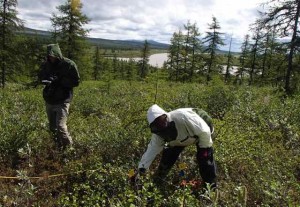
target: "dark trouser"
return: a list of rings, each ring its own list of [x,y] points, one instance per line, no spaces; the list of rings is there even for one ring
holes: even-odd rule
[[[51,105],[46,103],[46,110],[48,118],[50,130],[53,134],[54,132],[55,140],[60,147],[65,147],[68,145],[74,144],[73,143],[72,139],[68,131],[67,124],[67,118],[70,104],[68,103],[59,104],[55,105]]]
[[[213,156],[213,149],[212,147],[208,148],[199,148],[197,144],[197,162],[199,167],[199,171],[204,183],[209,183],[212,187],[216,187],[216,168]],[[178,158],[184,147],[175,146],[175,147],[166,148],[163,150],[162,157],[160,161],[160,163],[156,172],[154,175],[154,182],[157,184],[163,184],[162,178],[163,180],[167,175],[175,163]]]
[[[213,149],[212,147],[208,148],[199,148],[197,145],[197,160],[200,174],[204,182],[210,184],[212,188],[217,187],[216,184],[216,167],[213,155]]]

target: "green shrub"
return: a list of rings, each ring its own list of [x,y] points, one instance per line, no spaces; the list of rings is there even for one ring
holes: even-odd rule
[[[75,96],[70,108],[68,126],[75,143],[74,150],[62,152],[56,149],[48,129],[48,125],[41,93],[41,87],[31,89],[15,84],[1,90],[0,121],[0,168],[1,176],[22,176],[23,179],[3,180],[0,184],[0,205],[7,206],[17,205],[42,206],[142,206],[150,205],[161,206],[296,206],[299,202],[300,187],[299,180],[300,147],[299,132],[300,121],[299,96],[282,99],[282,95],[272,88],[234,87],[215,82],[210,85],[168,82],[153,80],[141,82],[110,81],[108,88],[106,82],[83,82],[74,92]],[[187,163],[188,167],[185,171],[186,177],[180,177],[176,165],[164,181],[164,191],[152,184],[151,175],[158,163],[158,158],[154,162],[149,173],[141,179],[142,187],[138,190],[130,184],[127,173],[130,169],[135,168],[149,141],[150,137],[146,115],[147,108],[155,102],[168,111],[181,107],[196,107],[204,109],[212,116],[215,125],[214,146],[218,172],[218,184],[219,188],[217,192],[208,192],[199,197],[195,196],[190,186],[181,187],[180,182],[184,179],[200,179],[195,159],[195,147],[188,147],[181,156],[180,161]],[[30,178],[39,175],[40,179]],[[53,177],[48,175],[59,175]]]

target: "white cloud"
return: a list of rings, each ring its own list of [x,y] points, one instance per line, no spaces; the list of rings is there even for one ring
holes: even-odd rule
[[[189,19],[191,23],[197,23],[199,30],[203,35],[207,29],[207,24],[212,22],[212,16],[215,16],[220,23],[221,28],[224,33],[232,34],[234,38],[241,39],[248,32],[249,24],[253,23],[257,17],[257,11],[259,4],[264,0],[145,0],[141,1],[129,0],[104,0],[100,1],[92,0],[82,0],[83,6],[82,12],[91,19],[90,23],[85,27],[91,29],[89,36],[98,38],[117,39],[140,39],[138,40],[151,39],[166,43],[168,43],[173,33],[185,25]],[[65,3],[67,0],[53,0],[49,1],[45,0],[36,1],[18,0],[18,6],[19,18],[25,21],[25,26],[31,28],[45,30],[51,30],[50,16],[58,11],[56,7]]]

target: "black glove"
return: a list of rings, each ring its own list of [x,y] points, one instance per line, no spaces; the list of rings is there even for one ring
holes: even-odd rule
[[[134,175],[130,177],[130,183],[133,185],[135,185],[138,180],[139,180],[139,176],[144,176],[146,173],[146,169],[144,168],[139,168],[139,169],[135,171]]]
[[[138,172],[140,175],[145,175],[146,171],[146,169],[144,168],[140,168],[139,167]]]
[[[140,190],[142,189],[142,185],[141,181],[140,176],[144,176],[146,173],[146,169],[144,168],[139,168],[137,171],[136,169],[134,175],[130,177],[130,183],[132,187],[136,190]]]

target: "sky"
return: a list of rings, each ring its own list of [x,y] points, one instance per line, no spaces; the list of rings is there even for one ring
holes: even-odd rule
[[[174,32],[178,32],[189,21],[196,24],[203,37],[208,30],[208,26],[212,21],[212,17],[215,16],[221,27],[220,32],[223,32],[226,45],[220,49],[229,50],[229,45],[230,37],[233,36],[231,51],[239,51],[241,43],[245,35],[249,33],[249,25],[255,22],[258,17],[258,10],[262,10],[261,3],[266,2],[263,0],[80,0],[83,5],[82,13],[89,17],[91,21],[83,27],[90,30],[88,36],[90,37],[117,40],[152,40],[163,43],[169,44],[172,36]],[[37,0],[33,1],[25,0],[18,0],[18,4],[17,9],[18,13],[18,17],[24,21],[26,27],[41,30],[48,30],[52,29],[50,18],[55,14],[59,14],[57,6],[64,4],[67,0]]]

